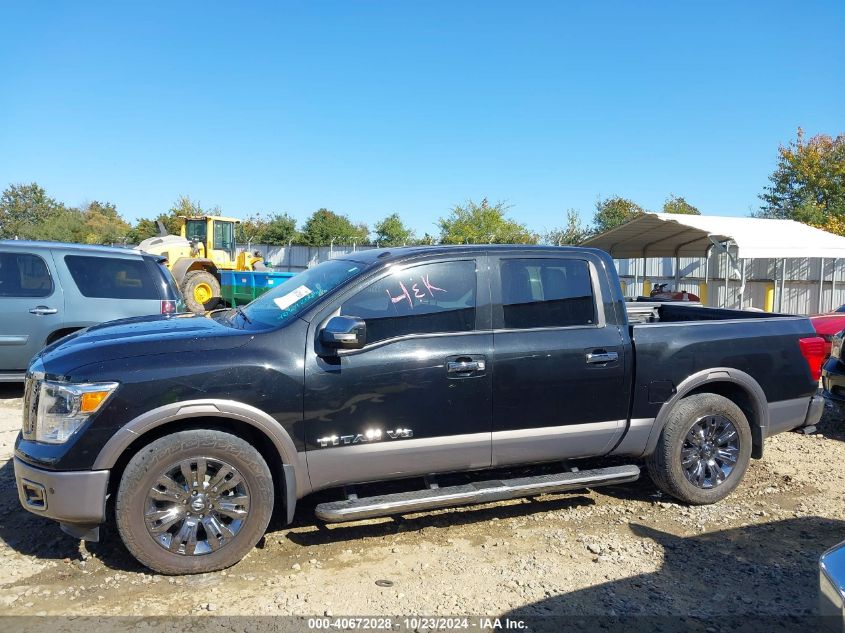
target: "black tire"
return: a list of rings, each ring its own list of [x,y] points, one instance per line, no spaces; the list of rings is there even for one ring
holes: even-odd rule
[[[82,328],[68,328],[64,329],[58,330],[50,334],[47,338],[45,342],[45,346],[50,345],[71,334],[80,330]]]
[[[211,302],[220,297],[221,289],[219,281],[213,274],[206,270],[195,270],[187,273],[181,285],[181,290],[187,306],[190,311],[197,313],[202,313],[206,311],[206,305],[211,305]],[[201,288],[208,288],[207,292],[201,293],[197,291]],[[200,300],[199,293],[207,297],[205,300]]]
[[[226,568],[240,561],[256,544],[264,534],[272,514],[274,502],[274,491],[272,477],[267,464],[255,448],[239,437],[221,431],[192,430],[174,433],[154,441],[142,449],[131,458],[120,480],[115,506],[116,522],[121,537],[128,550],[139,562],[153,570],[165,574],[191,574],[215,571]],[[224,471],[222,466],[215,471],[215,465],[222,463],[235,470],[231,479],[221,479],[214,490],[237,479],[236,487],[209,500],[200,494],[207,505],[202,514],[192,514],[196,498],[177,476],[170,479],[178,484],[185,496],[183,509],[170,496],[164,501],[151,501],[150,494],[161,477],[192,460],[200,460],[208,466],[208,480],[198,485],[210,497],[214,477]],[[188,520],[177,521],[170,529],[174,532],[161,532],[158,537],[178,543],[180,526],[190,523],[201,526],[194,529],[194,542],[204,535],[203,547],[210,549],[205,553],[190,553],[184,543],[178,549],[187,551],[172,551],[151,534],[145,514],[157,509],[160,502],[163,509],[193,517]],[[246,511],[235,530],[235,520],[214,536],[208,532],[202,518],[212,526],[232,519],[217,513],[218,507],[211,505],[226,499],[236,499],[237,490],[246,490]],[[245,512],[240,504],[236,511]],[[159,494],[167,492],[161,486]]]
[[[746,416],[736,404],[724,397],[714,394],[697,394],[680,400],[672,410],[659,438],[655,450],[647,459],[646,463],[650,476],[660,490],[685,503],[696,505],[712,504],[725,498],[739,485],[749,465],[752,448],[751,430]],[[706,426],[709,420],[728,420],[736,432],[737,447],[731,451],[737,459],[724,480],[712,485],[713,477],[709,479],[712,487],[703,487],[692,482],[699,478],[683,466],[682,450],[694,456],[690,459],[690,469],[695,469],[698,451],[712,451],[713,443],[707,444],[705,448],[690,447],[687,437],[693,427],[700,424]]]

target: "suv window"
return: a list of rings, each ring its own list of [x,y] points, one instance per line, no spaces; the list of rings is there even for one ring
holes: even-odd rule
[[[53,291],[53,285],[47,265],[41,257],[31,254],[3,252],[0,255],[0,296],[7,297],[45,297],[51,295]]]
[[[171,273],[162,262],[156,263],[148,262],[152,265],[153,277],[157,275],[161,278],[162,297],[171,300],[175,300],[179,303],[181,309],[183,297]]]
[[[367,342],[371,343],[403,335],[471,331],[475,326],[476,292],[476,265],[473,259],[426,264],[400,269],[373,283],[346,301],[341,308],[341,314],[363,318],[367,325]]]
[[[82,295],[91,298],[146,299],[161,299],[162,293],[150,273],[143,259],[132,259],[71,255],[66,255],[64,259],[72,277]]]
[[[585,326],[595,324],[595,306],[588,264],[584,260],[566,259],[507,259],[501,261],[502,300],[504,328],[520,329],[544,327]]]

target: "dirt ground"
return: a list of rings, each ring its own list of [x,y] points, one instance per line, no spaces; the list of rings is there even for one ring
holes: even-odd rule
[[[660,495],[645,474],[638,483],[575,494],[557,495],[327,527],[313,519],[314,500],[300,502],[294,526],[273,525],[264,540],[242,563],[220,573],[175,578],[149,574],[126,553],[114,531],[107,530],[101,543],[82,544],[62,534],[56,524],[21,510],[15,491],[11,455],[20,422],[20,388],[0,385],[0,612],[9,615],[334,615],[407,615],[508,614],[518,617],[573,614],[687,616],[718,620],[730,615],[799,616],[814,613],[817,602],[817,560],[822,551],[845,538],[845,427],[841,410],[829,406],[817,435],[784,434],[767,441],[764,460],[754,460],[742,485],[728,500],[710,507],[684,507]]]

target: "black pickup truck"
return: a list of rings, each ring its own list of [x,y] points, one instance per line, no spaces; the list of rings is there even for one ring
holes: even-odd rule
[[[584,248],[461,246],[369,250],[330,260],[295,276],[245,307],[196,315],[129,319],[93,327],[48,347],[32,361],[26,380],[23,430],[16,443],[14,464],[20,499],[25,509],[59,521],[67,534],[97,540],[100,524],[113,518],[127,547],[140,562],[162,573],[192,573],[221,569],[238,561],[262,538],[275,506],[290,522],[298,499],[318,490],[336,489],[315,510],[321,521],[345,521],[632,481],[639,476],[638,460],[644,460],[656,486],[681,501],[698,505],[720,501],[740,483],[752,457],[761,458],[766,436],[817,422],[823,402],[816,394],[823,344],[806,318],[663,303],[626,308],[612,260],[605,252]],[[574,459],[616,456],[603,468],[578,469]]]

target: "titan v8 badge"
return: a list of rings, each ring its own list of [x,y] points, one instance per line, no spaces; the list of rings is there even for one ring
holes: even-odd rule
[[[389,439],[393,440],[410,438],[413,437],[413,430],[404,428],[384,431],[380,429],[369,429],[362,433],[339,436],[335,435],[319,438],[316,440],[320,447],[325,447],[382,441],[384,439]]]

